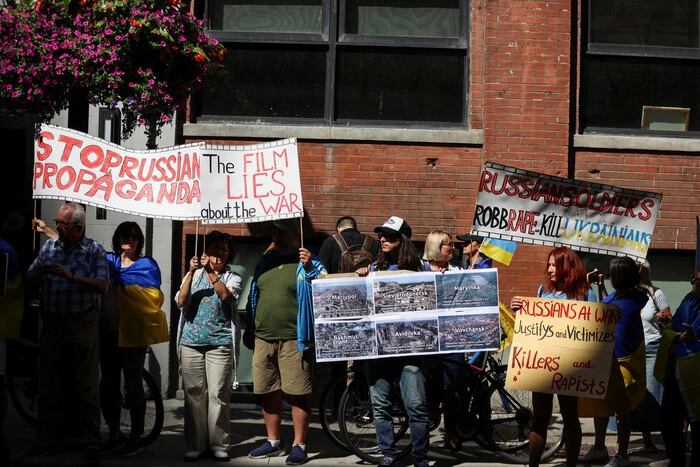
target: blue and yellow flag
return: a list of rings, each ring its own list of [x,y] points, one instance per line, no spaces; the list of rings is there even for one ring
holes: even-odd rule
[[[500,323],[502,336],[501,345],[498,351],[492,352],[495,354],[501,352],[511,345],[513,339],[515,318],[505,305],[499,301],[499,307]]]
[[[480,248],[481,253],[507,266],[509,265],[513,257],[517,247],[517,242],[499,239],[485,238]]]
[[[169,341],[169,336],[166,315],[161,308],[164,302],[164,296],[160,290],[161,280],[161,275],[156,261],[149,257],[142,257],[126,269],[121,267],[121,257],[110,252],[108,256],[111,278],[119,312],[119,347],[132,347],[145,346]]]
[[[679,388],[690,417],[693,422],[700,420],[700,373],[698,369],[700,365],[700,340],[692,343],[683,343],[675,341],[675,338],[684,332],[683,323],[689,324],[696,335],[700,335],[700,298],[691,292],[684,298],[670,322],[662,331],[662,337],[657,356],[654,372],[654,378],[663,383],[667,377],[675,377],[679,385]],[[676,355],[676,366],[675,372],[672,365],[673,359],[672,347],[675,347]],[[673,371],[673,375],[666,374]]]

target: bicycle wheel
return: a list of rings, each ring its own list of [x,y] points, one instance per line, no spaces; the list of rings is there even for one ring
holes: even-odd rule
[[[143,387],[146,397],[146,410],[144,420],[144,431],[141,437],[141,446],[147,446],[153,443],[159,435],[163,426],[164,418],[164,408],[161,394],[159,388],[151,375],[144,368],[142,378]],[[130,408],[126,396],[126,391],[123,377],[122,376],[121,392],[120,396],[121,408],[120,429],[123,436],[129,437],[131,430],[131,419]]]
[[[340,428],[347,445],[357,457],[369,463],[378,464],[383,456],[377,444],[372,410],[369,393],[369,386],[365,378],[356,376],[355,380],[344,392],[340,402],[338,415]],[[395,445],[398,453],[397,458],[408,454],[411,448],[410,437],[405,435],[408,429],[408,417],[397,409],[394,421],[394,435]]]
[[[489,443],[506,461],[514,463],[527,463],[529,455],[529,436],[533,416],[532,403],[532,392],[522,390],[506,390],[501,382],[491,385],[488,391],[481,417],[484,434]],[[552,416],[548,425],[547,440],[541,460],[546,461],[555,455],[561,448],[564,442],[564,424],[560,412],[557,398],[554,398]]]
[[[338,409],[342,395],[347,387],[347,374],[341,374],[330,382],[324,390],[321,396],[319,407],[319,415],[320,423],[324,432],[334,445],[348,452],[352,453],[352,449],[345,444],[345,439],[340,428],[338,413]],[[355,375],[361,375],[356,370]]]
[[[8,374],[6,378],[9,397],[13,404],[15,409],[22,419],[32,426],[38,426],[37,404],[38,386],[38,379],[36,375],[32,377],[18,377]]]

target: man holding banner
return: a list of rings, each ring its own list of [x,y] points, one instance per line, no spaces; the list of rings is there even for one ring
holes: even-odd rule
[[[39,426],[36,443],[24,456],[28,458],[42,457],[55,451],[61,398],[64,386],[63,381],[66,376],[74,377],[80,398],[80,434],[86,449],[86,460],[90,463],[97,463],[100,459],[100,412],[98,388],[99,369],[98,308],[99,298],[109,290],[109,271],[105,250],[101,244],[84,236],[85,226],[85,210],[78,203],[68,203],[60,207],[56,221],[58,236],[47,241],[28,270],[27,279],[29,289],[41,286],[42,315],[43,321],[39,344]],[[66,375],[64,368],[71,368],[74,374]]]
[[[267,433],[267,440],[260,446],[249,453],[250,458],[258,459],[281,456],[285,453],[280,431],[283,412],[282,393],[287,394],[291,406],[294,429],[294,443],[285,464],[296,465],[305,463],[308,459],[305,441],[311,415],[312,371],[314,356],[310,349],[314,338],[311,281],[326,273],[326,269],[320,259],[301,246],[300,219],[291,218],[274,221],[272,225],[272,236],[275,248],[264,255],[256,267],[249,297],[246,331],[243,342],[254,351],[252,364],[254,384],[254,393],[262,396],[262,411]]]

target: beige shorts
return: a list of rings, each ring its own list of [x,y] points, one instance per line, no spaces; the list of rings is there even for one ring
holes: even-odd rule
[[[269,342],[256,337],[253,355],[252,364],[255,394],[267,394],[281,389],[285,393],[291,395],[306,395],[312,393],[312,375],[314,355],[312,351],[297,351],[297,340]]]

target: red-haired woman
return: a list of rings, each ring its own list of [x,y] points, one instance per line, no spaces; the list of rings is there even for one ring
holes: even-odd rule
[[[584,266],[578,255],[568,247],[559,247],[552,250],[549,255],[545,274],[547,279],[544,284],[539,287],[537,296],[543,298],[573,300],[597,301],[596,295],[590,287]],[[551,417],[553,402],[553,394],[533,392],[532,396],[534,417],[529,437],[529,467],[538,467],[544,449],[547,435],[547,427]],[[557,395],[566,431],[565,440],[567,454],[566,465],[570,467],[575,467],[581,444],[582,433],[577,410],[578,398],[574,396]],[[511,310],[516,311],[522,307],[523,302],[521,297],[515,296],[511,302]]]

